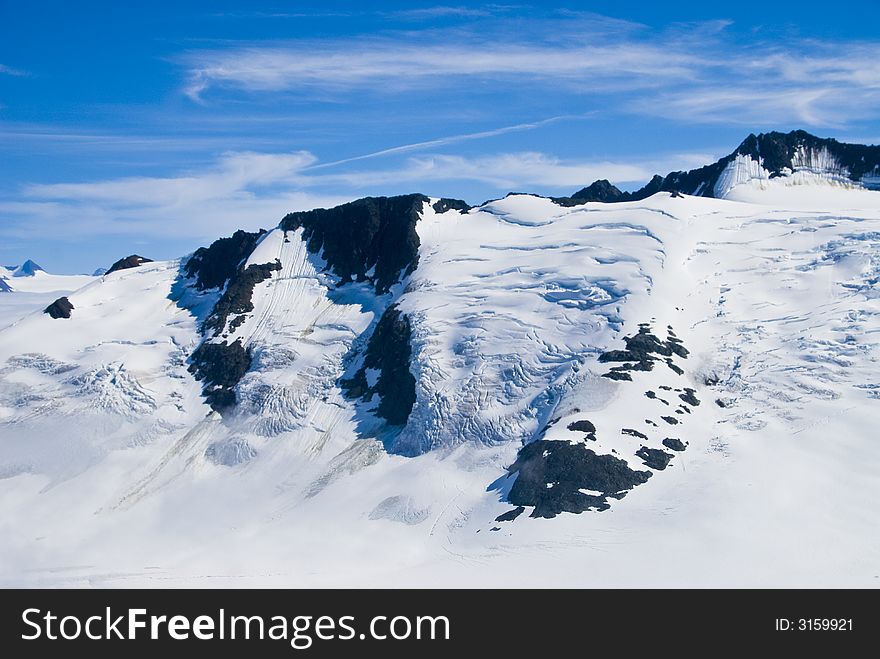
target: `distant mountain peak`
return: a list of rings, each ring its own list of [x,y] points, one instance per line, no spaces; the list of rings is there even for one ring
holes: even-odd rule
[[[14,270],[13,275],[16,277],[33,276],[38,272],[44,272],[44,269],[32,260],[28,259]]]
[[[880,188],[880,146],[843,143],[831,138],[821,138],[802,130],[795,130],[788,133],[774,131],[747,136],[733,152],[713,163],[693,170],[671,172],[665,176],[655,175],[648,184],[633,192],[622,192],[605,180],[600,180],[572,194],[567,203],[631,201],[641,200],[659,192],[678,192],[696,196],[723,198],[737,185],[756,179],[766,180],[792,175],[798,172],[808,172],[823,178],[845,182],[871,189]]]

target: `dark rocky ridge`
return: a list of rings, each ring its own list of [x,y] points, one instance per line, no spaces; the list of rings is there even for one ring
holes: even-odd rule
[[[60,297],[49,305],[43,312],[47,314],[54,319],[68,319],[71,317],[71,313],[74,307],[67,297]]]
[[[190,372],[194,373],[197,379],[206,381],[203,392],[208,402],[215,411],[223,412],[233,407],[236,402],[234,388],[251,367],[252,355],[238,340],[232,343],[211,343],[206,340],[196,350],[191,357]],[[224,291],[202,326],[202,334],[226,337],[227,321],[230,316],[236,316],[229,325],[229,332],[234,330],[245,320],[245,315],[254,309],[252,298],[255,285],[271,277],[271,273],[282,269],[279,261],[266,264],[252,264],[245,268],[240,266],[229,278]]]
[[[13,292],[13,290],[6,281],[5,279],[0,278],[0,292]]]
[[[238,229],[231,237],[221,238],[215,241],[208,247],[199,248],[189,259],[183,269],[186,276],[196,278],[195,287],[201,290],[206,290],[214,288],[222,288],[227,282],[238,271],[240,264],[251,254],[259,239],[267,232],[263,229],[258,232],[246,232]]]
[[[412,332],[409,318],[400,312],[396,305],[392,305],[385,311],[377,324],[369,341],[362,366],[352,378],[340,380],[340,385],[350,398],[358,398],[369,402],[375,393],[380,396],[380,401],[375,413],[392,425],[402,425],[406,423],[416,399],[415,379],[409,369],[412,350],[410,341]],[[375,369],[381,371],[374,386],[369,386],[366,369]]]
[[[238,271],[230,278],[223,294],[217,302],[210,316],[206,319],[204,329],[219,332],[223,331],[226,326],[227,319],[232,315],[238,315],[231,323],[230,330],[234,330],[244,319],[243,315],[254,310],[252,299],[254,289],[257,284],[270,278],[272,272],[281,270],[281,265],[279,261],[265,264],[252,264]]]
[[[541,439],[530,443],[521,448],[515,462],[507,469],[510,475],[517,475],[506,499],[515,506],[534,506],[531,516],[551,518],[562,512],[580,513],[589,510],[605,510],[610,507],[607,498],[622,498],[628,490],[647,481],[652,472],[631,470],[625,461],[610,455],[599,455],[582,444],[573,444],[564,440],[545,440]],[[585,494],[582,489],[600,492],[600,495]]]
[[[786,133],[772,132],[757,135],[751,134],[730,154],[711,164],[693,170],[671,172],[665,176],[655,175],[649,183],[634,192],[623,192],[605,180],[599,180],[566,198],[557,199],[558,203],[569,205],[595,201],[609,203],[641,200],[659,192],[679,192],[696,196],[713,197],[715,186],[723,170],[739,155],[746,155],[761,162],[772,178],[784,175],[785,170],[793,170],[792,160],[799,148],[816,151],[827,149],[847,171],[850,179],[858,183],[865,175],[880,174],[880,146],[850,144],[827,138],[820,138],[801,130]]]
[[[414,271],[418,263],[419,238],[415,226],[423,206],[429,199],[420,193],[394,197],[367,197],[333,208],[291,213],[284,217],[280,226],[288,232],[304,227],[303,237],[310,252],[321,255],[327,263],[328,269],[340,278],[340,286],[352,281],[371,281],[378,295],[387,292],[393,284],[398,282],[402,272],[406,275]],[[375,267],[372,277],[366,274]]]
[[[111,267],[103,274],[109,274],[120,270],[134,268],[146,263],[151,262],[154,260],[134,254],[121,259],[112,264]]]

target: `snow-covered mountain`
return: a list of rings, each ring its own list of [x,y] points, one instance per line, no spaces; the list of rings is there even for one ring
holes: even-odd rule
[[[18,266],[12,269],[12,277],[32,277],[41,272],[44,272],[43,268],[30,259],[28,259]]]
[[[600,181],[603,202],[515,194],[473,208],[461,201],[415,195],[367,198],[334,208],[289,214],[272,231],[234,233],[178,261],[156,262],[132,255],[89,283],[0,331],[0,577],[7,584],[229,583],[303,585],[870,585],[876,578],[879,449],[871,434],[880,417],[880,314],[880,194],[868,189],[879,151],[793,133],[751,136],[734,154],[700,171],[666,176],[653,194],[622,199]]]
[[[880,146],[871,146],[841,143],[833,139],[819,138],[804,131],[793,131],[787,134],[776,132],[748,136],[734,152],[712,164],[694,170],[673,172],[665,176],[656,175],[642,188],[633,192],[622,192],[606,180],[599,180],[573,194],[567,203],[581,203],[585,201],[619,202],[641,200],[661,191],[684,193],[690,195],[727,199],[737,187],[747,184],[751,187],[763,187],[771,179],[779,178],[792,185],[817,181],[849,187],[880,189]]]

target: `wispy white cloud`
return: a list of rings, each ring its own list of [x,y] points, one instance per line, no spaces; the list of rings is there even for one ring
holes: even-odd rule
[[[797,40],[764,42],[732,32],[730,20],[671,25],[655,33],[640,25],[583,14],[557,14],[551,19],[533,20],[527,27],[513,18],[494,17],[479,23],[481,28],[429,29],[367,37],[250,45],[191,51],[181,59],[186,71],[185,94],[198,101],[214,92],[255,94],[290,93],[305,97],[334,94],[343,100],[354,91],[383,96],[420,89],[452,90],[466,98],[467,87],[498,90],[530,89],[536,94],[588,98],[608,108],[687,121],[754,124],[797,123],[813,127],[840,127],[857,120],[880,115],[880,42]],[[451,13],[468,8],[441,6],[417,11]]]
[[[0,74],[3,74],[12,76],[21,77],[29,75],[28,72],[10,67],[1,63],[0,64]]]
[[[504,7],[498,6],[471,7],[461,6],[449,6],[437,5],[439,6],[411,9],[401,10],[391,13],[394,17],[411,20],[424,20],[449,17],[468,18],[485,17],[504,9]]]
[[[90,182],[27,186],[18,198],[0,201],[0,214],[4,219],[0,235],[30,237],[37,231],[58,239],[74,240],[97,235],[120,235],[207,239],[228,233],[236,229],[273,225],[288,211],[340,203],[348,199],[345,195],[312,193],[294,184],[298,171],[314,162],[314,157],[306,152],[272,154],[238,152],[224,154],[215,165],[200,171],[185,172],[173,177],[130,177]]]
[[[312,154],[303,151],[290,154],[269,154],[249,152],[235,152],[224,154],[215,166],[205,171],[164,178],[148,177],[130,177],[94,183],[52,184],[39,184],[27,186],[24,191],[25,197],[79,201],[85,200],[110,203],[115,205],[169,207],[195,204],[220,198],[231,198],[242,194],[247,195],[255,189],[268,188],[280,182],[287,181],[297,172],[316,161]]]
[[[335,205],[391,185],[406,185],[412,190],[427,190],[439,181],[468,181],[481,183],[497,191],[546,189],[563,195],[598,178],[608,178],[619,184],[645,181],[656,171],[668,171],[673,165],[688,166],[704,163],[710,156],[683,153],[666,159],[634,163],[564,159],[538,152],[499,153],[470,158],[458,155],[438,154],[407,158],[382,169],[315,173],[315,157],[307,152],[283,153],[232,152],[224,154],[211,167],[167,177],[128,177],[78,183],[28,185],[17,198],[0,200],[0,214],[4,219],[0,234],[5,239],[32,237],[36,231],[57,240],[80,240],[99,235],[144,236],[206,240],[242,228],[273,226],[288,211]]]
[[[474,181],[486,184],[499,191],[533,189],[537,186],[564,190],[581,186],[598,178],[607,178],[620,182],[638,181],[649,178],[652,173],[640,165],[602,161],[569,161],[538,152],[516,152],[473,157],[442,154],[409,158],[398,166],[385,169],[322,175],[320,179],[323,184],[333,183],[357,190],[407,182],[414,185],[442,181]]]
[[[317,43],[270,47],[249,47],[231,50],[193,52],[186,57],[189,73],[185,93],[197,101],[206,90],[215,87],[237,88],[253,92],[277,92],[319,88],[340,90],[382,84],[382,89],[410,89],[414,86],[433,84],[443,79],[462,81],[471,78],[490,78],[496,81],[565,80],[575,82],[628,79],[631,87],[655,86],[659,78],[675,79],[692,74],[701,60],[690,54],[648,44],[566,45],[531,45],[523,43],[448,44],[419,41],[409,44],[394,40],[372,39],[342,43]]]

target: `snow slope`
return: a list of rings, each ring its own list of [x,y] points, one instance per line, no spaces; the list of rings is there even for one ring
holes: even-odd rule
[[[366,281],[343,284],[327,267],[328,253],[309,253],[302,229],[267,232],[241,265],[281,264],[253,288],[251,311],[228,318],[216,336],[201,331],[221,290],[197,291],[176,262],[151,263],[107,275],[68,295],[75,308],[69,320],[33,312],[0,332],[0,582],[5,585],[570,586],[877,586],[880,535],[876,511],[880,450],[872,435],[880,416],[880,301],[880,193],[775,179],[735,186],[727,200],[659,194],[634,202],[561,206],[547,199],[517,194],[464,212],[424,202],[418,219],[418,267],[381,295]],[[390,308],[408,318],[415,401],[403,425],[380,415],[382,395],[348,396],[339,383],[362,368],[370,389],[387,373],[366,365],[371,337]],[[186,361],[202,341],[241,342],[253,359],[237,386],[234,411],[212,412]],[[598,463],[639,483],[617,490],[589,470]],[[659,351],[635,360],[631,349],[649,333]],[[558,455],[583,461],[582,471],[560,473]]]
[[[17,277],[12,280],[12,272],[4,268],[0,275],[6,278],[5,283],[11,288],[12,292],[1,292],[0,297],[0,329],[4,328],[19,318],[33,311],[41,311],[49,304],[58,298],[68,294],[94,280],[93,277],[82,275],[54,275],[41,270],[30,276]]]

